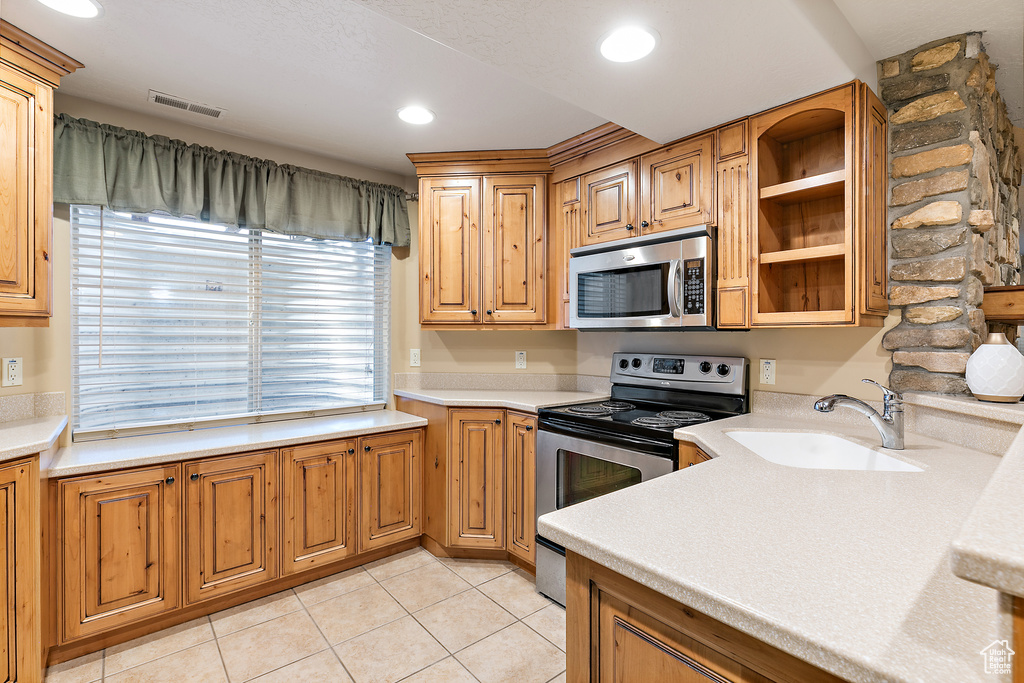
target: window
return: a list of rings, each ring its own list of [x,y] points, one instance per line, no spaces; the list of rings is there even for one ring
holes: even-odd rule
[[[260,421],[266,416],[307,416],[385,403],[389,370],[390,246],[282,235],[154,214],[129,214],[76,205],[72,209],[73,294],[72,311],[74,412],[72,425],[76,438],[100,438],[119,434]]]

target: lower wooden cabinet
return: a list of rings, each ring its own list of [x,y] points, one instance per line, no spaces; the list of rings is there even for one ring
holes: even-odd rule
[[[38,457],[4,464],[0,469],[0,588],[5,598],[5,608],[0,615],[0,681],[38,681],[41,677],[40,535],[39,516],[39,486]]]
[[[420,536],[421,480],[421,431],[415,430],[361,438],[358,452],[359,460],[360,499],[359,550],[366,551]]]
[[[504,445],[503,419],[506,411],[499,409],[451,409],[449,413],[449,462],[449,544],[453,547],[478,548],[502,548],[504,543]]]
[[[183,473],[187,479],[185,501],[185,547],[186,599],[191,603],[258,584],[278,576],[277,555],[277,450],[186,462]]]
[[[282,450],[282,488],[283,526],[282,544],[283,572],[287,574],[346,558],[356,552],[357,491],[356,486],[356,440],[345,440],[299,446]]]
[[[61,616],[58,625],[62,642],[97,633],[177,608],[180,604],[181,563],[180,558],[181,521],[180,465],[173,464],[131,471],[63,480],[57,485],[59,574],[58,595]]]
[[[536,564],[535,554],[536,498],[536,432],[537,420],[535,416],[509,411],[507,415],[505,456],[506,464],[506,546],[509,552],[532,565]]]
[[[656,681],[663,683],[769,683],[775,681],[814,681],[824,683],[840,683],[841,679],[694,610],[570,551],[567,555],[567,680],[576,683],[590,681],[630,683],[636,681]]]

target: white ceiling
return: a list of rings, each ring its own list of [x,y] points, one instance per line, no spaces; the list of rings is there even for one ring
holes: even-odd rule
[[[2,17],[83,62],[87,67],[64,80],[63,93],[408,175],[414,172],[405,152],[545,147],[610,120],[658,141],[666,141],[855,78],[874,82],[874,61],[938,38],[970,30],[986,30],[985,44],[999,68],[1000,87],[1017,125],[1024,123],[1024,2],[1018,0],[733,0],[724,3],[695,0],[395,0],[102,0],[106,13],[95,21],[62,16],[33,0],[2,0]],[[632,64],[612,64],[598,57],[597,38],[624,21],[644,22],[660,31],[661,44],[649,58]],[[229,110],[216,121],[147,102],[150,88]],[[436,123],[414,128],[397,120],[396,108],[417,101],[438,113]]]

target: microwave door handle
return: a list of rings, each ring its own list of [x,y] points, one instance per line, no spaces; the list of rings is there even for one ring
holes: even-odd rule
[[[667,281],[667,296],[671,315],[675,318],[681,318],[681,307],[679,298],[680,290],[679,282],[681,266],[681,260],[673,260],[670,265]]]

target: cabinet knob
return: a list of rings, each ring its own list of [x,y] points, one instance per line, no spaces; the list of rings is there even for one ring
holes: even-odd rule
[[[645,228],[649,227],[650,223],[648,221],[644,220],[641,223],[641,228]]]
[[[486,312],[487,315],[492,315],[492,310],[488,309]]]
[[[168,486],[174,483],[175,479],[173,476],[166,478],[165,482]]]
[[[501,420],[499,419],[497,419],[493,422],[498,425],[502,424],[501,423]]]
[[[190,480],[192,481],[196,481],[200,478],[198,473],[192,473],[190,476]]]
[[[626,230],[631,231],[635,229],[635,228],[632,224],[628,224],[625,226]]]
[[[350,448],[349,450],[348,448],[348,453],[350,454],[354,454],[355,450],[354,448]]]
[[[472,309],[474,310],[471,310],[471,314],[473,315],[477,315],[478,311],[476,309]]]
[[[533,431],[534,427],[530,425],[529,425],[525,428],[527,432],[532,431]]]
[[[364,451],[368,452],[371,451],[371,446],[367,446],[369,445],[365,446],[364,447]]]

